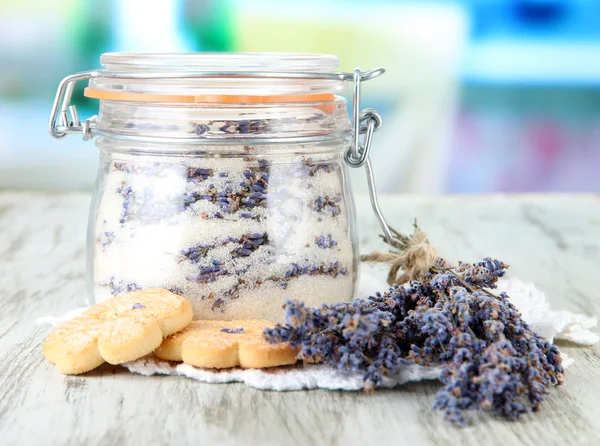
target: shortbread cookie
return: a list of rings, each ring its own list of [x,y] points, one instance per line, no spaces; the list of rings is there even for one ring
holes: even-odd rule
[[[271,322],[264,320],[235,320],[229,321],[195,320],[187,328],[166,338],[154,353],[160,359],[175,361],[182,361],[187,364],[205,368],[229,368],[239,366],[246,368],[264,368],[291,364],[295,363],[298,351],[287,344],[268,344],[263,337],[264,328],[274,326]]]
[[[137,359],[153,351],[159,346],[164,338],[186,327],[191,321],[193,316],[192,307],[187,300],[164,289],[149,289],[113,298],[93,306],[77,317],[62,324],[49,333],[41,346],[48,361],[56,365],[60,372],[67,374],[80,374],[93,369],[105,362],[119,364]]]

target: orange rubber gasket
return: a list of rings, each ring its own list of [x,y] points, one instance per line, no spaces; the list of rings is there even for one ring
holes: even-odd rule
[[[150,94],[122,92],[110,92],[87,87],[84,91],[84,97],[106,100],[142,102],[162,102],[185,103],[285,103],[308,102],[328,102],[336,100],[334,94],[313,94],[291,95],[272,95],[262,96],[240,95],[172,95]]]

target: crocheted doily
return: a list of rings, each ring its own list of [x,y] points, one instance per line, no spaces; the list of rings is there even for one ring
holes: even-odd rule
[[[319,388],[337,390],[358,390],[363,388],[362,374],[342,372],[325,365],[299,365],[269,369],[226,369],[217,371],[210,369],[201,369],[185,364],[177,364],[159,360],[152,356],[148,356],[122,365],[132,372],[144,375],[179,375],[207,383],[221,383],[242,382],[257,389],[284,391]],[[536,331],[549,340],[560,339],[567,340],[580,345],[591,345],[599,342],[599,335],[589,330],[597,325],[597,318],[564,311],[555,311],[551,309],[545,295],[532,284],[523,282],[515,278],[499,280],[497,291],[505,291],[510,297],[512,302],[520,311],[524,320]],[[440,370],[438,367],[425,367],[413,365],[402,367],[397,375],[384,377],[381,386],[390,388],[407,382],[438,378]],[[360,279],[357,296],[368,296],[378,289],[385,290],[388,286],[369,274],[363,274]],[[56,325],[81,313],[86,308],[74,310],[59,318],[48,317],[38,319],[37,323],[46,323]],[[563,353],[563,366],[568,366],[574,361]]]

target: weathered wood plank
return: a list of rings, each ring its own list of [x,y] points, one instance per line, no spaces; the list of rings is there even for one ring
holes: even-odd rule
[[[0,194],[0,392],[0,444],[240,444],[292,445],[321,444],[409,444],[418,445],[545,444],[600,445],[600,349],[566,345],[560,346],[577,361],[567,372],[566,386],[552,392],[541,412],[514,423],[486,415],[475,415],[473,426],[459,430],[445,423],[430,408],[439,385],[434,382],[419,383],[371,394],[322,391],[280,393],[259,391],[240,384],[208,385],[177,377],[141,377],[107,365],[84,377],[63,377],[44,361],[39,345],[47,329],[33,325],[35,317],[61,313],[82,303],[85,261],[85,230],[89,198],[88,194]],[[554,307],[590,314],[600,314],[600,297],[596,286],[600,254],[600,197],[591,195],[558,196],[383,197],[382,204],[389,222],[406,231],[416,216],[439,250],[455,259],[473,260],[491,254],[512,264],[511,274],[534,282],[547,293]],[[386,248],[377,241],[378,228],[365,196],[357,200],[362,251]]]

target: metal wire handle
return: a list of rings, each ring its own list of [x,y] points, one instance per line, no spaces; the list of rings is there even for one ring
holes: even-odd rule
[[[382,124],[381,116],[375,111],[370,109],[360,110],[361,83],[379,76],[386,71],[382,68],[378,68],[373,70],[362,72],[358,69],[351,73],[275,72],[183,72],[112,72],[105,70],[98,70],[81,72],[65,77],[58,86],[48,125],[50,134],[55,138],[62,138],[69,134],[80,133],[85,141],[95,137],[95,127],[97,116],[92,116],[81,123],[76,107],[70,104],[75,86],[77,82],[98,77],[117,79],[171,79],[184,78],[188,79],[201,78],[263,78],[292,79],[315,79],[337,81],[353,81],[352,126],[352,144],[344,155],[345,162],[354,169],[365,165],[370,197],[372,207],[387,240],[390,244],[393,239],[392,234],[379,207],[371,162],[369,156],[374,132],[378,130]],[[361,143],[360,134],[366,135]]]
[[[372,166],[370,159],[370,153],[373,135],[382,125],[382,118],[377,112],[371,109],[367,109],[360,111],[361,89],[361,83],[364,79],[362,78],[360,70],[356,69],[354,73],[354,89],[352,109],[352,119],[353,129],[352,142],[350,147],[345,154],[344,158],[346,162],[350,167],[355,168],[365,166],[369,191],[370,201],[374,212],[386,239],[391,244],[393,241],[393,236],[379,205]],[[361,142],[360,134],[365,134],[364,140]]]
[[[66,77],[59,84],[52,108],[48,126],[51,136],[58,139],[64,137],[68,134],[81,133],[84,140],[90,140],[93,136],[93,129],[95,125],[96,116],[87,119],[82,126],[75,105],[70,105],[71,100],[76,83],[81,80],[87,80],[95,76],[95,72],[89,71],[74,74]]]

